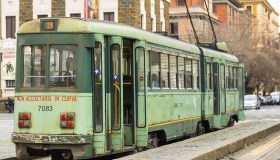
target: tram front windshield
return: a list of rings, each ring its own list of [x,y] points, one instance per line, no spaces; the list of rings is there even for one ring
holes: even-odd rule
[[[21,87],[37,87],[42,88],[46,86],[51,87],[76,87],[76,73],[77,45],[50,45],[49,53],[47,53],[47,45],[31,45],[29,46],[23,46],[23,79]]]

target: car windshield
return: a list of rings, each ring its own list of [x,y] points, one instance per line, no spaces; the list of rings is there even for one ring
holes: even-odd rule
[[[245,98],[245,100],[256,100],[257,98],[257,96],[253,95],[246,95]]]

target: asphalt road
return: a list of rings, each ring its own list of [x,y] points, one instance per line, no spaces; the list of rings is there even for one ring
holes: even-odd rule
[[[11,141],[11,135],[13,131],[13,114],[4,113],[0,113],[0,159],[4,159],[14,157],[16,156],[15,150],[15,146]]]
[[[11,142],[10,138],[13,131],[13,114],[4,113],[0,113],[0,159],[15,159],[15,147],[13,143]],[[269,120],[273,120],[280,121],[280,106],[279,106],[273,105],[275,106],[261,106],[261,110],[246,110],[245,113],[246,120],[244,121],[240,121],[240,123],[245,123],[251,121]],[[271,136],[273,137],[264,142],[264,140],[259,142],[258,141],[258,146],[254,147],[259,149],[259,150],[256,150],[256,154],[260,149],[258,148],[259,146],[265,145],[267,146],[267,150],[264,149],[262,153],[263,153],[264,160],[269,159],[275,159],[275,160],[280,158],[280,153],[278,152],[280,148],[280,136],[279,138],[279,142],[275,140],[275,136]],[[241,159],[233,156],[238,156],[245,155],[245,153],[250,152],[247,150],[254,150],[254,148],[249,148],[248,146],[249,149],[242,152],[240,150],[240,155],[230,155],[224,159],[222,160],[228,160],[227,158],[231,159],[232,160],[238,159],[242,160],[247,158],[242,157],[244,158]],[[265,157],[269,155],[277,157],[278,158]],[[250,156],[249,157],[250,160],[254,157]],[[46,159],[51,159],[49,158],[43,158]],[[238,125],[239,123],[235,124]],[[280,133],[279,131],[278,136]],[[254,146],[257,145],[256,143]],[[249,147],[253,147],[253,144],[252,146]]]

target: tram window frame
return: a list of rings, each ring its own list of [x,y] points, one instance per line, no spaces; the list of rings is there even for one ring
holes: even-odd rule
[[[185,85],[187,89],[192,89],[193,87],[193,76],[192,69],[193,71],[192,66],[192,59],[188,58],[185,58],[185,65],[186,77],[185,81],[186,85]],[[186,63],[189,61],[191,63]]]
[[[168,57],[170,58],[169,63],[170,79],[170,88],[173,89],[178,89],[178,85],[176,84],[178,84],[177,71],[177,56],[171,55]],[[175,59],[175,62],[172,63],[172,58],[173,60],[174,61]],[[172,72],[175,71],[174,73]]]
[[[225,74],[226,66],[223,64],[220,65],[221,69],[220,72],[221,86],[221,91],[224,91],[226,87],[225,84],[226,86],[225,82],[226,84],[225,78]]]
[[[192,59],[192,64],[193,68],[192,66],[193,74],[193,89],[195,90],[199,90],[200,88],[199,82],[200,80],[200,61],[195,59],[193,61]],[[195,67],[196,65],[196,69]]]
[[[237,68],[236,67],[232,67],[233,71],[232,70],[233,78],[232,80],[233,82],[232,81],[233,87],[231,88],[236,89],[237,89],[237,79],[236,81],[237,77],[237,74],[236,76],[237,72]]]
[[[150,72],[151,74],[151,85],[152,89],[160,89],[160,54],[159,52],[151,51],[150,54],[150,60],[151,64],[150,62],[151,72]]]
[[[47,55],[47,45],[43,44],[39,44],[41,45],[23,45],[22,48],[23,63],[22,72],[23,73],[22,78],[21,87],[24,88],[45,88],[46,86],[47,76],[46,71],[47,73],[47,68],[46,66],[48,53]],[[41,57],[40,62],[40,72],[39,70],[35,70],[35,68],[39,68],[35,66],[37,61],[35,60],[37,59],[36,52],[36,47],[41,47],[41,51],[40,53]],[[24,48],[29,49],[30,47],[30,55],[29,60],[30,60],[30,64],[25,64],[27,58],[25,53],[28,51]],[[40,85],[36,85],[36,78],[39,78],[40,83],[38,84]],[[26,78],[31,78],[29,83]],[[27,69],[25,68],[29,68],[31,70],[25,70]],[[35,75],[35,71],[37,74],[39,75]],[[27,48],[25,47],[29,47],[29,48]],[[27,71],[28,71],[30,72],[28,73]],[[43,52],[43,56],[42,54]]]
[[[212,76],[211,63],[210,62],[206,62],[206,89],[211,90],[212,88]]]
[[[62,88],[73,89],[77,87],[77,60],[78,56],[77,54],[78,46],[74,44],[52,44],[54,45],[49,45],[49,62],[47,63],[50,63],[48,70],[49,72],[48,87],[53,88]],[[52,51],[53,47],[55,50],[54,57],[52,57]],[[51,76],[51,72],[56,74],[56,71],[58,75],[52,75]],[[58,68],[55,68],[57,64],[56,65],[58,59]],[[52,58],[56,58],[54,59],[53,60],[53,64],[51,64],[52,60]],[[53,70],[50,68],[54,67],[54,69]],[[56,50],[58,50],[58,53],[56,53]],[[63,51],[61,53],[60,49],[61,50]],[[58,56],[58,58],[55,57]],[[69,52],[72,51],[71,53]],[[50,81],[53,80],[55,81]]]
[[[149,49],[146,53],[146,63],[147,77],[147,88],[151,88],[151,68],[150,63],[151,65],[150,60],[150,51]]]
[[[140,54],[140,63],[139,61],[140,65],[140,75],[143,75],[143,78],[145,79],[141,80],[139,78],[138,86],[140,83],[139,89],[144,90],[145,88],[146,79],[145,70],[145,49],[142,47],[137,47],[135,53],[139,52],[137,51],[139,50],[143,50],[143,52],[139,51],[142,52],[138,54]],[[145,83],[142,83],[143,82]]]
[[[226,84],[226,89],[229,89],[230,87],[230,82],[229,84],[230,79],[229,74],[229,66],[225,66],[225,70]]]
[[[91,65],[92,63],[92,69],[94,69],[94,73],[92,77],[92,88],[94,92],[93,103],[93,113],[94,117],[93,124],[93,130],[95,133],[99,133],[103,131],[103,87],[102,71],[102,43],[100,42],[96,42],[95,44],[95,48],[93,49],[92,58]],[[101,63],[98,65],[99,69],[99,73],[95,72],[97,68],[96,61],[99,58],[95,55],[98,53],[99,53],[100,58],[99,62]],[[101,85],[101,90],[99,95],[96,94],[96,86],[100,85],[99,86]],[[101,96],[98,98],[101,99],[101,103],[99,102],[100,105],[99,106],[95,103],[97,103],[97,96]],[[97,126],[100,126],[100,128],[97,128]],[[97,81],[97,79],[99,79],[98,82]],[[100,83],[102,84],[98,84],[98,83]],[[100,111],[98,112],[95,111]],[[96,77],[97,76],[99,77]],[[99,118],[96,118],[97,117]],[[98,122],[100,123],[97,123]]]
[[[177,75],[178,79],[178,88],[180,89],[184,89],[186,88],[185,83],[185,62],[184,57],[177,57],[177,62],[178,66],[177,69],[178,69],[177,73],[178,77]]]
[[[114,108],[113,103],[111,103],[111,113],[117,113],[116,115],[112,114],[111,115],[111,129],[115,131],[120,130],[121,128],[121,103],[122,102],[118,101],[119,107],[118,105],[115,110],[115,106]],[[118,64],[119,66],[116,67],[117,71],[114,71],[113,66],[113,54],[119,54],[115,57],[118,58],[118,62],[122,60],[120,58],[121,50],[121,46],[118,44],[111,44],[110,48],[111,58],[111,69],[112,75],[117,75],[119,77],[121,76],[121,72],[122,66]],[[113,99],[114,95],[111,93],[112,94],[111,98],[111,102],[114,102],[115,99]],[[122,95],[121,90],[118,98],[120,101],[121,93]],[[115,53],[113,53],[114,47],[117,47]],[[120,81],[120,78],[116,79],[116,80]],[[112,89],[113,87],[113,82],[111,85]],[[120,82],[119,83],[120,85]]]
[[[136,93],[140,92],[140,88],[143,92],[144,90],[146,80],[145,73],[145,49],[142,47],[137,47],[135,50],[136,55],[137,57],[139,53],[139,59],[140,60],[136,61],[136,69],[140,69],[141,70],[136,70],[136,74],[137,84]],[[137,127],[140,128],[145,128],[146,126],[146,104],[138,106],[138,100],[136,97],[136,101],[138,108],[137,106],[136,113],[136,119]],[[140,79],[140,78],[142,75],[144,79]],[[139,116],[140,114],[145,116]]]
[[[228,73],[227,71],[228,75],[227,74],[228,77],[227,79],[228,85],[227,89],[233,89],[232,78],[232,67],[230,66],[227,67],[228,71],[227,69]]]
[[[160,62],[161,66],[161,71],[160,69],[161,75],[161,88],[164,89],[169,89],[170,87],[170,80],[169,73],[170,75],[169,70],[169,55],[167,54],[161,53],[161,60],[160,58],[161,64]],[[166,78],[162,78],[165,76],[163,75],[167,76],[167,80]],[[166,59],[162,58],[165,57],[166,57]],[[167,65],[166,63],[167,60]],[[164,70],[163,68],[164,65]],[[165,75],[166,73],[167,75]]]

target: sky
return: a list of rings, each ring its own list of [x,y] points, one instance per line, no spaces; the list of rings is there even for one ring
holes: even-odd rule
[[[279,15],[280,13],[280,0],[268,0],[269,2],[274,8],[278,13]]]
[[[268,0],[268,1],[272,6],[278,13],[279,14],[278,21],[280,25],[280,0]],[[278,30],[279,30],[280,33],[280,26]]]

